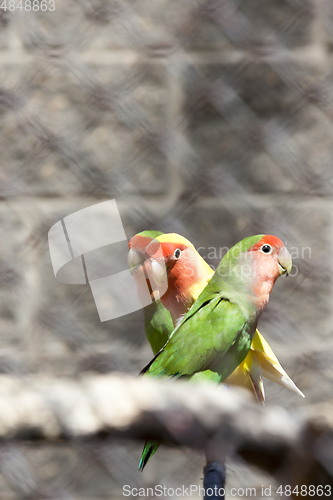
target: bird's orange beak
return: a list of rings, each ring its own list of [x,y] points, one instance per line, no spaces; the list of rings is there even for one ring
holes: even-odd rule
[[[162,247],[158,239],[153,239],[149,244],[146,249],[145,255],[148,263],[149,263],[152,278],[158,287],[162,287],[167,289],[167,271]]]
[[[142,264],[144,260],[144,256],[141,253],[137,252],[131,248],[128,253],[127,260],[128,268],[132,275],[135,270],[135,269],[138,265]]]
[[[167,278],[167,272],[164,260],[157,260],[153,258],[150,260],[150,264],[152,276],[154,280],[159,287],[161,287],[163,283]]]
[[[280,272],[280,276],[281,275],[285,274],[286,276],[291,272],[292,266],[292,259],[290,254],[288,250],[284,247],[282,247],[278,255],[278,264]]]

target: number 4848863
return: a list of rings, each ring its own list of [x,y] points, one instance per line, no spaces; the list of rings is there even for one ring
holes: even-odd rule
[[[5,0],[0,4],[0,9],[7,11],[14,11],[17,9],[23,11],[23,10],[28,11],[47,11],[47,10],[51,11],[55,11],[55,0],[20,0],[17,4],[15,0]]]
[[[332,492],[331,489],[331,485],[323,485],[325,486],[320,485],[316,486],[312,485],[308,485],[296,486],[292,489],[290,485],[281,485],[276,491],[276,493],[282,496],[291,496],[292,494],[295,496],[313,496],[317,498],[323,496],[327,496],[331,497]]]

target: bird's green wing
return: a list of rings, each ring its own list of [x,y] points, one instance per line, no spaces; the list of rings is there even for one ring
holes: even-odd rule
[[[169,312],[162,304],[160,300],[157,300],[143,309],[144,314],[145,332],[154,354],[156,354],[163,348],[174,328],[171,316]]]
[[[180,326],[175,330],[169,341],[146,368],[146,373],[152,376],[169,376],[178,378],[184,376],[190,376],[199,371],[211,370],[220,374],[222,382],[245,357],[251,345],[251,334],[249,324],[238,305],[223,298],[218,293],[212,299],[202,304],[194,313],[184,319]]]

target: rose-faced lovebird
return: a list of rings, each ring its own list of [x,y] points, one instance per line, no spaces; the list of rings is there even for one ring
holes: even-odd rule
[[[260,315],[266,306],[275,281],[278,277],[291,271],[292,264],[291,256],[280,239],[269,235],[257,235],[244,239],[229,250],[218,266],[213,276],[185,316],[172,333],[167,343],[144,369],[141,373],[155,377],[190,378],[197,373],[209,370],[216,373],[220,382],[225,381],[248,354]],[[139,467],[141,471],[160,445],[155,441],[148,441],[145,445]],[[152,259],[152,271],[154,267],[153,257],[159,251],[160,243],[154,240],[146,250],[146,257]],[[173,255],[177,261],[181,255],[181,250]]]
[[[163,259],[163,267],[151,254],[154,250],[154,243],[146,248],[147,256],[151,259],[152,275],[156,283],[161,284],[161,281],[168,280],[168,291],[161,297],[161,301],[170,311],[175,324],[182,319],[197,298],[212,276],[214,272],[196,250],[191,242],[178,234],[172,233],[159,236],[155,239],[160,243],[162,251],[158,255],[159,259]],[[300,391],[283,369],[269,345],[257,329],[252,341],[251,348],[246,358],[234,371],[225,382],[230,385],[236,385],[244,387],[254,392],[259,402],[265,403],[264,387],[262,377],[263,376],[291,390],[304,397],[303,393]]]
[[[128,265],[130,269],[133,269],[133,276],[136,282],[139,300],[141,294],[143,295],[142,285],[150,287],[152,303],[143,308],[144,317],[145,333],[155,355],[166,343],[174,327],[169,311],[164,307],[159,299],[151,289],[149,280],[141,279],[144,272],[144,266],[149,264],[145,262],[145,250],[148,244],[155,238],[163,234],[157,231],[144,231],[132,237],[129,242]]]

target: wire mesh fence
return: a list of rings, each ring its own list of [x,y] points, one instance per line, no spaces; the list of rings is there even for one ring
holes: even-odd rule
[[[333,177],[332,158],[333,11],[330,0],[254,0],[202,0],[113,1],[57,0],[44,11],[40,2],[10,10],[8,1],[0,9],[0,138],[1,155],[0,192],[1,243],[0,248],[0,312],[1,336],[0,373],[23,381],[46,376],[74,381],[90,374],[127,373],[136,375],[152,356],[145,336],[141,311],[108,322],[100,322],[89,286],[60,284],[54,278],[47,245],[47,233],[51,226],[66,215],[108,199],[116,199],[128,238],[145,228],[179,233],[192,241],[209,264],[216,267],[225,249],[246,236],[259,233],[277,234],[291,251],[294,263],[293,277],[277,285],[259,328],[269,341],[282,364],[306,396],[305,401],[271,382],[266,382],[267,406],[278,405],[289,410],[299,407],[325,420],[315,452],[319,464],[315,480],[332,478],[331,412],[332,394],[332,207]],[[119,440],[87,442],[68,439],[57,443],[20,438],[2,443],[0,455],[0,499],[31,498],[92,499],[123,498],[123,486],[139,487],[197,485],[202,483],[203,451],[186,448],[162,447],[141,476],[137,471],[141,443]],[[271,498],[282,498],[274,491],[288,478],[286,463],[265,469],[260,461],[255,465],[255,448],[243,454],[234,453],[227,463],[227,488],[255,487],[257,499],[265,496],[260,488],[272,486]]]

